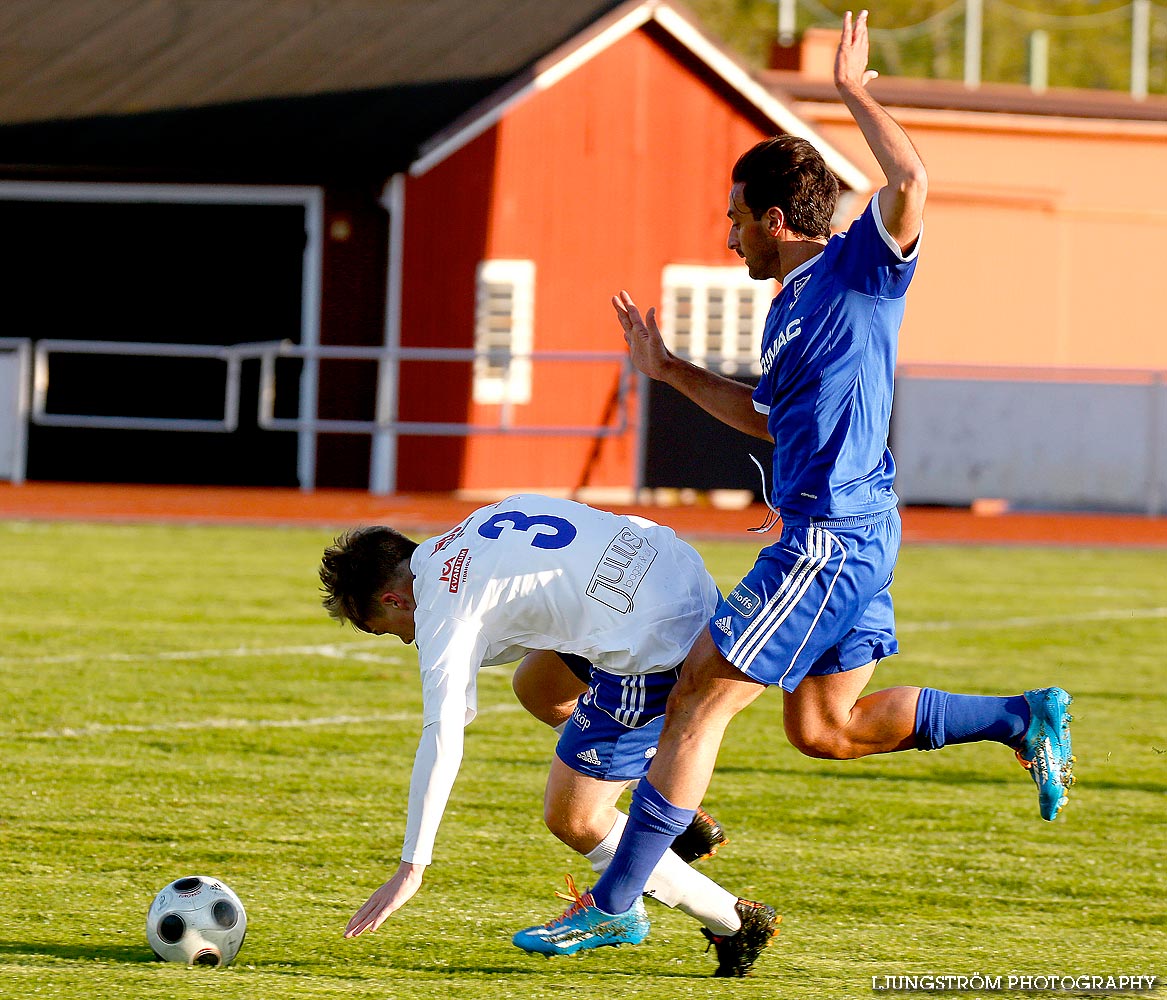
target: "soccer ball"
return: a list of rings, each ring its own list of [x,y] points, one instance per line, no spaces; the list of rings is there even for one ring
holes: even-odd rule
[[[146,937],[157,958],[162,961],[179,962],[189,965],[226,966],[234,959],[242,946],[246,931],[246,913],[237,895],[220,880],[204,876],[188,876],[172,882],[158,893],[148,911],[146,923]]]

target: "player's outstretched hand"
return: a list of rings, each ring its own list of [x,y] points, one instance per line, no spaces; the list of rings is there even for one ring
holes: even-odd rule
[[[624,336],[632,363],[639,371],[651,378],[660,380],[664,378],[665,369],[672,356],[665,346],[660,330],[657,324],[655,306],[649,309],[645,319],[627,291],[623,291],[611,300],[624,332]]]
[[[389,916],[412,898],[421,886],[425,866],[402,862],[394,876],[377,890],[349,921],[344,934],[345,938],[353,938],[367,931],[375,931]]]
[[[877,71],[867,69],[869,54],[868,11],[862,9],[853,21],[851,10],[845,13],[840,42],[836,55],[834,71],[836,87],[841,90],[854,89],[861,89],[878,76]]]

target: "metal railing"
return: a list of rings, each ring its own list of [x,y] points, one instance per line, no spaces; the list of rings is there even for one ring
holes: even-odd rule
[[[518,424],[516,404],[498,403],[497,424],[400,420],[398,414],[398,384],[402,362],[474,363],[481,355],[472,349],[396,347],[301,346],[285,340],[222,345],[48,339],[38,340],[0,340],[0,347],[16,351],[24,363],[19,381],[26,386],[31,351],[31,406],[26,398],[13,415],[14,428],[23,433],[26,422],[53,427],[230,433],[239,427],[243,361],[259,360],[257,425],[265,430],[297,433],[300,439],[298,474],[301,490],[315,489],[316,437],[321,434],[368,434],[393,466],[398,436],[449,436],[492,435],[585,437],[592,439],[622,436],[630,429],[628,401],[635,373],[625,353],[605,352],[551,351],[509,355],[503,369],[516,362],[606,363],[619,365],[614,391],[600,423],[593,425]],[[50,412],[49,405],[52,356],[84,355],[211,360],[225,364],[222,416],[207,418]],[[364,361],[378,364],[378,386],[374,420],[323,418],[318,415],[318,386],[322,361]],[[276,417],[277,363],[284,358],[302,361],[297,417]],[[24,448],[19,449],[18,468],[10,478],[21,482],[25,470]],[[377,475],[371,465],[370,488],[378,492],[391,492],[393,488],[377,490]]]
[[[495,424],[476,424],[461,422],[403,421],[393,415],[382,419],[354,420],[312,417],[281,418],[274,416],[276,381],[275,365],[278,358],[300,358],[309,363],[325,360],[363,360],[396,364],[413,361],[472,363],[481,355],[472,349],[444,348],[392,348],[331,346],[305,347],[286,343],[261,357],[259,425],[266,429],[320,433],[373,434],[390,432],[401,435],[435,436],[492,435],[613,437],[625,434],[629,427],[627,400],[634,371],[625,353],[573,352],[535,352],[509,355],[506,365],[524,361],[560,363],[620,363],[615,406],[616,422],[597,425],[522,425],[514,423],[515,405],[510,403],[489,404],[499,406],[499,422]]]
[[[33,356],[32,422],[41,426],[230,433],[238,428],[241,373],[243,360],[263,358],[280,349],[282,342],[276,341],[224,346],[192,344],[44,339],[36,343]],[[208,359],[222,361],[226,364],[223,415],[217,419],[50,413],[47,408],[50,368],[49,357],[54,354]]]

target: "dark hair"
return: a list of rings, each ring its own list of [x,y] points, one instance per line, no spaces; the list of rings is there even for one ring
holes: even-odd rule
[[[319,570],[323,605],[333,619],[363,630],[385,588],[398,582],[409,570],[409,561],[418,544],[394,529],[383,526],[353,528],[337,537],[332,545],[325,549]]]
[[[831,232],[831,221],[838,199],[839,187],[837,179],[827,166],[820,152],[807,140],[791,135],[783,135],[761,141],[740,156],[732,169],[733,184],[744,183],[743,198],[755,219],[761,219],[768,209],[775,206],[781,209],[791,230],[811,239],[828,238]]]

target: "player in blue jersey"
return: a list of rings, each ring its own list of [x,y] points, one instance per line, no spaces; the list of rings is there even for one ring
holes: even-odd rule
[[[887,445],[898,332],[919,249],[927,181],[924,165],[904,131],[869,94],[867,14],[846,15],[835,63],[835,83],[887,181],[844,235],[830,236],[839,185],[816,149],[804,139],[786,135],[759,143],[735,163],[729,200],[729,247],[744,260],[753,279],[776,279],[783,285],[768,314],[762,348],[762,376],[756,390],[681,360],[666,350],[652,309],[643,317],[626,291],[613,300],[634,363],[645,375],[668,383],[728,425],[774,442],[772,499],[783,523],[779,542],[762,550],[753,568],[724,600],[686,658],[670,697],[657,755],[635,792],[621,845],[582,909],[555,922],[559,932],[597,947],[608,943],[605,930],[635,905],[647,874],[705,794],[725,729],[732,718],[771,685],[783,689],[785,733],[808,756],[834,759],[992,739],[1013,748],[1038,785],[1041,816],[1054,820],[1072,782],[1067,692],[1053,687],[1007,697],[967,696],[903,685],[862,695],[880,660],[898,651],[889,588],[900,542],[893,460]]]

